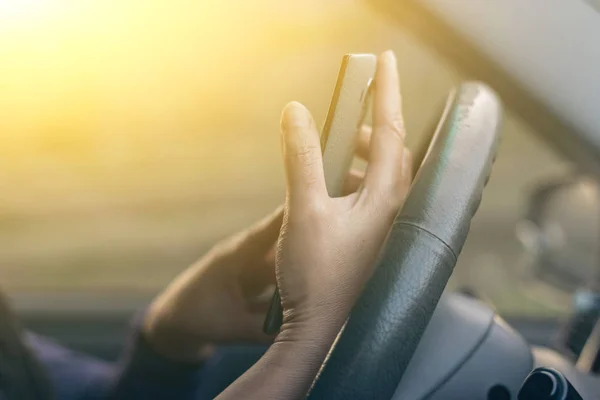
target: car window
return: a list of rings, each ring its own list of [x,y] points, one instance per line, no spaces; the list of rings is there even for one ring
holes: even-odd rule
[[[304,102],[313,112],[319,125],[324,120],[341,57],[345,52],[379,52],[391,47],[398,54],[410,146],[415,146],[432,121],[449,90],[465,78],[445,60],[393,22],[354,1],[249,2],[231,1],[193,3],[157,1],[142,9],[128,2],[59,6],[35,13],[13,7],[9,24],[0,22],[0,154],[0,283],[11,292],[154,293],[220,239],[258,219],[282,201],[284,190],[278,132],[280,110],[289,99]],[[542,178],[567,173],[569,164],[549,149],[525,123],[508,110],[499,158],[452,281],[452,287],[469,285],[492,300],[499,309],[511,314],[548,312],[548,308],[525,296],[518,272],[520,246],[514,234],[517,221],[522,217],[529,190]]]

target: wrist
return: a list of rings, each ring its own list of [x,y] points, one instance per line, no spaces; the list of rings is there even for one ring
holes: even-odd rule
[[[351,302],[339,302],[329,303],[321,301],[311,306],[297,307],[290,307],[284,310],[283,323],[278,337],[282,336],[286,337],[291,336],[295,339],[302,341],[309,341],[332,340],[335,338],[347,320],[350,310],[342,305]]]
[[[237,399],[241,398],[256,399],[296,399],[305,398],[320,368],[328,353],[330,346],[325,340],[313,340],[304,335],[297,335],[296,329],[284,326],[279,334],[263,356],[248,370],[222,393],[217,399]]]
[[[250,382],[254,379],[264,383],[266,375],[270,383],[264,384],[258,389],[255,398],[304,398],[308,392],[312,384],[328,354],[339,330],[335,329],[332,323],[314,319],[303,321],[296,320],[284,322],[279,333],[265,354],[253,368],[245,375]],[[230,398],[237,398],[245,394],[245,390],[236,391],[231,389]],[[287,382],[283,386],[279,382]]]
[[[284,322],[272,345],[258,362],[220,395],[219,399],[255,398],[260,399],[272,399],[305,398],[312,384],[328,354],[345,320],[333,314],[294,312],[288,308],[284,313]]]
[[[328,351],[342,328],[346,320],[345,314],[329,315],[314,313],[298,315],[292,315],[286,312],[281,328],[273,343],[287,342],[285,343],[293,343],[298,346],[303,346],[309,348],[326,348]]]

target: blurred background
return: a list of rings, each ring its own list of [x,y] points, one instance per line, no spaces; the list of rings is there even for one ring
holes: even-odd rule
[[[268,213],[284,198],[284,184],[279,149],[279,114],[284,104],[292,99],[304,102],[322,126],[344,52],[377,52],[392,48],[398,56],[410,146],[415,146],[434,120],[449,90],[464,79],[446,60],[384,15],[375,12],[359,0],[285,2],[270,0],[173,1],[159,0],[132,1],[0,0],[0,285],[18,298],[37,299],[40,307],[53,307],[48,299],[67,294],[93,296],[95,303],[134,296],[150,297],[219,240]],[[569,297],[537,287],[536,283],[523,277],[522,247],[514,231],[526,211],[529,196],[539,181],[570,173],[570,165],[550,150],[528,126],[508,111],[499,157],[452,282],[453,288],[469,285],[491,300],[502,313],[513,315],[559,315],[569,308]]]

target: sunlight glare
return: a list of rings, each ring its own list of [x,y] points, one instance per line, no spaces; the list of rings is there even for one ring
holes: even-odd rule
[[[57,5],[57,2],[52,0],[0,0],[0,26],[4,27],[11,26],[17,26],[21,24],[27,24],[39,22],[39,19],[47,17],[50,12],[51,14]]]

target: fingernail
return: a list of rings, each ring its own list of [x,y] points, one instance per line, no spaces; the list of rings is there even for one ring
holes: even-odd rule
[[[308,111],[305,106],[298,102],[292,101],[285,106],[282,113],[281,127],[284,131],[293,127],[302,128],[310,126],[311,121],[311,117]]]

